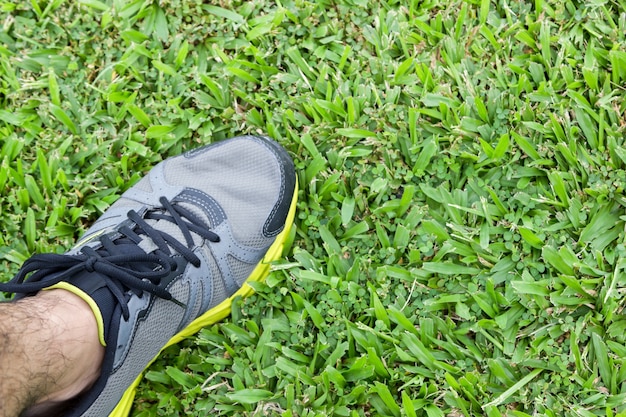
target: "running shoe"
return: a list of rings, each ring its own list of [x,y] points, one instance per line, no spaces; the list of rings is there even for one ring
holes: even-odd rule
[[[294,218],[297,194],[297,182],[293,163],[287,152],[276,142],[266,137],[241,136],[212,144],[163,161],[120,197],[66,254],[41,254],[31,257],[9,284],[0,284],[0,291],[16,293],[17,298],[33,295],[43,289],[62,288],[78,295],[90,305],[98,323],[100,340],[106,351],[100,377],[91,388],[75,400],[65,416],[122,417],[129,414],[137,386],[145,369],[152,363],[163,349],[226,317],[234,297],[250,295],[252,289],[246,282],[263,280],[269,273],[271,262],[281,258]]]

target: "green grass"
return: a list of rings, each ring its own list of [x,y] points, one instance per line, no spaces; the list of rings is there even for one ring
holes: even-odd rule
[[[508,0],[392,1],[334,0],[230,1],[31,1],[0,1],[0,229],[0,271],[8,279],[33,252],[62,252],[126,189],[158,160],[201,144],[247,132],[271,134],[295,157],[301,189],[293,248],[264,284],[255,284],[257,294],[234,304],[231,318],[170,349],[149,369],[135,402],[134,416],[208,415],[361,416],[626,416],[626,244],[626,148],[626,1],[620,0],[519,2]]]

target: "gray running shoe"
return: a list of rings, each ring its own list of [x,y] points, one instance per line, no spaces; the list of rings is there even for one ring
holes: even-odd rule
[[[18,298],[32,295],[43,289],[62,288],[77,294],[89,304],[97,318],[100,340],[106,349],[101,375],[93,387],[76,399],[65,416],[127,416],[143,372],[165,348],[222,319],[229,314],[232,298],[252,293],[246,281],[261,281],[269,272],[269,263],[280,258],[294,219],[297,193],[297,185],[293,162],[285,150],[272,140],[263,137],[243,136],[206,146],[166,160],[156,166],[103,214],[71,251],[64,255],[50,254],[33,255],[10,283],[0,285],[0,291],[17,293]]]

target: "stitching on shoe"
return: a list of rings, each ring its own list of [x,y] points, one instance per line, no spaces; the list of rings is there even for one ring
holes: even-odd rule
[[[178,195],[177,198],[183,201],[195,204],[201,207],[209,218],[211,222],[211,227],[215,228],[219,223],[219,214],[215,212],[219,209],[222,218],[226,219],[227,217],[224,211],[219,207],[219,203],[209,195],[199,190],[195,189],[187,189],[188,191],[192,191],[201,195],[211,201],[215,203],[214,205],[209,204],[198,197],[184,192]]]

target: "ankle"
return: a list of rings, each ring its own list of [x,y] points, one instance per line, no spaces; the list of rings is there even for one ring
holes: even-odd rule
[[[28,408],[38,410],[61,404],[85,391],[95,382],[99,375],[104,349],[99,341],[97,323],[91,308],[79,297],[65,290],[55,289],[40,292],[34,296],[24,298],[14,302],[0,304],[0,371],[0,396],[2,403],[0,407],[0,416],[16,415]],[[10,374],[12,378],[3,378]]]
[[[88,304],[78,296],[68,291],[60,289],[53,289],[40,292],[37,296],[39,300],[54,303],[55,307],[49,312],[50,332],[48,336],[53,342],[49,343],[51,350],[57,350],[50,356],[56,356],[56,363],[51,365],[56,369],[56,378],[43,395],[37,400],[35,404],[64,402],[79,395],[91,386],[99,376],[101,363],[104,355],[104,347],[99,343],[97,323],[92,311]]]

